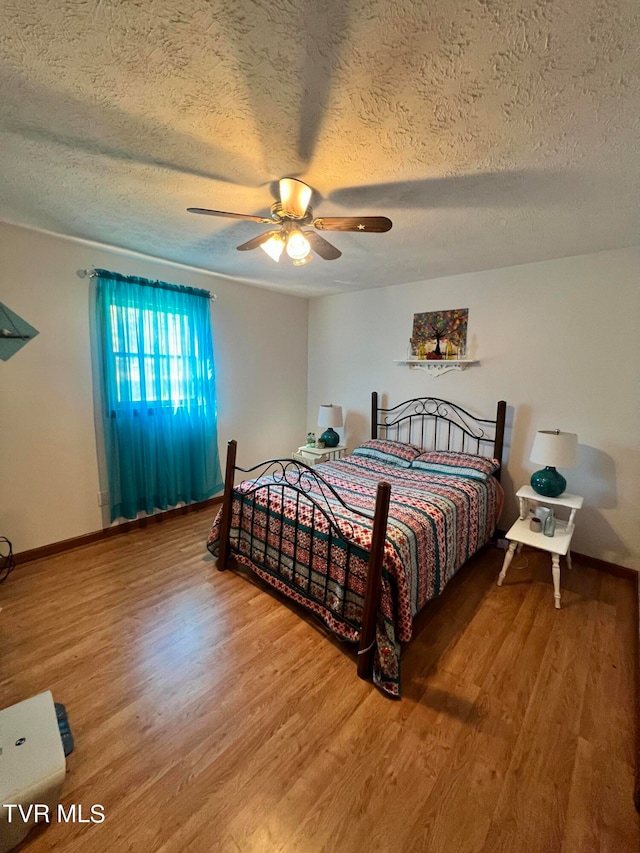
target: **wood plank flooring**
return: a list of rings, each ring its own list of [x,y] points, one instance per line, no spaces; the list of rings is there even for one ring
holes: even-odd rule
[[[369,851],[429,851],[433,853],[575,853],[640,851],[640,821],[633,805],[635,746],[636,591],[634,582],[575,563],[571,573],[562,562],[562,611],[554,610],[549,556],[529,549],[515,557],[502,589],[495,586],[504,553],[490,547],[468,564],[418,619],[417,636],[402,655],[403,700],[392,701],[356,677],[354,654],[280,600],[238,574],[218,572],[203,546],[212,512],[190,514],[17,568],[0,590],[0,707],[5,707],[48,688],[67,708],[77,748],[69,758],[63,804],[104,805],[106,820],[101,824],[53,824],[33,831],[20,851],[60,850],[68,853],[214,851],[297,853]]]

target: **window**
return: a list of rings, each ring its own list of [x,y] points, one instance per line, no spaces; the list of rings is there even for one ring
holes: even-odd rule
[[[135,308],[114,304],[110,304],[111,344],[115,360],[116,396],[119,403],[130,402],[161,403],[176,405],[191,403],[203,404],[204,400],[198,398],[194,381],[196,361],[200,356],[197,338],[186,314]]]
[[[101,488],[110,495],[111,518],[135,518],[141,510],[148,513],[181,503],[204,500],[222,489],[217,443],[217,421],[209,292],[97,270],[95,290],[95,312],[92,335],[95,383],[106,469]]]

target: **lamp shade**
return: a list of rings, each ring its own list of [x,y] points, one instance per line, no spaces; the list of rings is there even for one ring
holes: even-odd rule
[[[529,460],[546,466],[568,468],[576,466],[578,438],[577,434],[555,430],[541,430],[536,433]]]
[[[342,407],[330,404],[324,404],[319,407],[318,422],[318,426],[335,428],[336,427],[343,427],[343,422]]]
[[[282,234],[276,234],[274,233],[266,242],[261,244],[259,247],[275,261],[279,262],[280,257],[285,246],[285,240]]]

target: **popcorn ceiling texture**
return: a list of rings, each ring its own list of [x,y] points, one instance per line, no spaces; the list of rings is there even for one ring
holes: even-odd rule
[[[173,0],[5,0],[0,6],[0,219],[110,244],[305,296],[406,282],[635,244],[639,242],[640,6],[636,0],[396,0],[328,0],[322,4],[303,0]],[[238,253],[234,247],[261,232],[258,224],[186,214],[188,205],[267,215],[279,177],[298,176],[313,187],[315,215],[383,214],[393,219],[394,229],[385,235],[325,234],[344,254],[337,262],[314,261],[302,269],[272,262],[261,251]]]

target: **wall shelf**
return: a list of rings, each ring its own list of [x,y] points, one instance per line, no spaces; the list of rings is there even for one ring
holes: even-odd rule
[[[404,359],[402,360],[395,360],[396,364],[409,367],[412,369],[418,369],[437,376],[455,370],[465,370],[469,366],[475,364],[479,364],[479,360],[469,359],[443,359],[439,360],[417,359]]]

